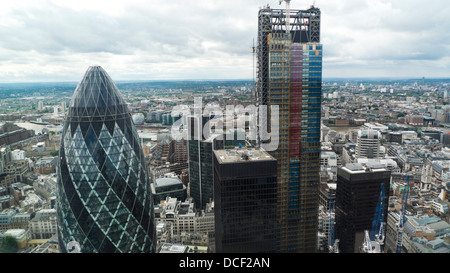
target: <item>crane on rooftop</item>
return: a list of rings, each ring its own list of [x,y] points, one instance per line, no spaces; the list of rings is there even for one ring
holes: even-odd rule
[[[286,2],[286,20],[285,18],[286,22],[286,33],[289,33],[290,31],[290,4],[291,0],[279,0],[279,2],[280,6],[283,1]]]

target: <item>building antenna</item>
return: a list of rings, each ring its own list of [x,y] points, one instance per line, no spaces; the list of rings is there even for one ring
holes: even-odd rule
[[[290,31],[290,4],[291,0],[279,0],[279,2],[280,6],[283,1],[286,2],[286,20],[285,18],[286,22],[286,33],[289,33]]]

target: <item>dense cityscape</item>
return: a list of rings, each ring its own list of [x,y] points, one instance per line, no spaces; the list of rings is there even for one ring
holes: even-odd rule
[[[397,214],[401,206],[401,196],[408,176],[412,185],[407,209],[410,229],[404,239],[408,244],[405,252],[449,252],[448,241],[450,231],[447,193],[449,189],[450,136],[448,127],[450,123],[450,109],[447,96],[448,82],[444,80],[419,79],[403,80],[324,80],[322,106],[320,184],[320,204],[317,251],[327,252],[329,225],[329,191],[335,190],[340,168],[349,163],[377,163],[392,172],[389,190],[389,221],[387,227],[393,232],[386,235],[391,244],[389,248],[394,252],[396,237],[395,227]],[[61,139],[62,122],[70,99],[70,89],[55,94],[54,88],[48,87],[50,93],[29,91],[21,93],[10,87],[3,95],[8,97],[1,100],[2,143],[1,226],[3,234],[15,236],[20,244],[18,252],[33,252],[52,251],[57,252],[55,198],[57,156]],[[132,112],[137,130],[143,142],[143,149],[148,162],[151,180],[156,187],[158,179],[165,177],[179,193],[167,199],[163,194],[157,197],[158,202],[155,211],[157,215],[160,251],[169,251],[177,245],[177,251],[186,251],[178,245],[198,251],[213,252],[215,248],[213,203],[202,211],[196,211],[192,203],[187,199],[189,180],[188,148],[186,142],[181,143],[171,140],[168,133],[173,122],[164,117],[171,112],[172,106],[178,103],[193,103],[192,94],[200,94],[205,100],[223,104],[252,102],[253,96],[251,91],[252,81],[242,82],[204,82],[200,88],[198,82],[187,82],[181,85],[176,82],[165,82],[162,87],[150,82],[138,84],[136,89],[119,86]],[[358,155],[358,147],[365,144],[358,135],[365,130],[374,130],[376,139],[371,157]],[[1,252],[8,252],[7,248],[3,247]],[[168,221],[169,215],[176,219]]]
[[[306,10],[260,8],[258,15],[258,38],[254,53],[257,60],[254,80],[115,81],[101,66],[90,66],[79,82],[27,83],[0,83],[0,253],[139,253],[450,253],[450,80],[434,78],[322,78],[322,47],[329,47],[320,40],[320,9],[313,6]],[[276,111],[271,107],[266,117],[249,111],[254,106],[277,106],[278,120],[267,120]],[[273,125],[270,142],[261,132]],[[229,106],[245,108],[244,112],[226,112]],[[274,151],[265,144],[277,140]],[[179,132],[182,138],[177,138],[173,132]]]

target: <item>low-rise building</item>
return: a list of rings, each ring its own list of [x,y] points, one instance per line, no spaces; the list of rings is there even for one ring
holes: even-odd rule
[[[445,202],[439,199],[433,199],[431,203],[431,207],[434,212],[439,215],[445,215],[449,210],[449,205]]]
[[[56,196],[56,191],[57,177],[55,173],[54,173],[44,176],[40,176],[34,181],[33,186],[33,187],[38,194],[45,197],[49,200],[52,196]]]
[[[11,209],[6,209],[0,212],[0,232],[8,230],[10,228],[11,220],[11,218],[18,212],[14,209],[10,208]]]
[[[430,215],[414,216],[409,213],[406,217],[406,221],[404,225],[404,230],[402,240],[402,253],[450,253],[450,245],[446,241],[449,236],[450,238],[450,224],[436,216],[429,214]],[[394,252],[396,248],[396,243],[398,231],[397,228],[397,224],[399,220],[399,215],[398,211],[393,211],[388,214],[386,234],[386,249]]]
[[[178,242],[182,242],[189,241],[189,244],[192,244],[190,239],[192,236],[197,237],[199,236],[203,239],[195,241],[200,245],[207,246],[214,249],[215,228],[214,215],[214,203],[212,202],[206,205],[206,210],[198,211],[194,211],[194,203],[189,199],[183,202],[179,201],[175,198],[168,197],[155,208],[155,213],[157,220],[161,223],[168,223],[167,229],[170,228],[170,241],[175,237]],[[207,240],[204,239],[206,235]]]
[[[36,212],[35,216],[29,223],[29,230],[31,239],[49,239],[57,233],[56,210],[54,209],[44,209]]]
[[[167,173],[164,177],[156,178],[151,185],[152,194],[154,199],[154,203],[157,204],[164,200],[168,197],[177,198],[177,200],[184,201],[187,196],[187,191],[186,187],[180,179],[176,175],[172,173]]]
[[[60,253],[59,249],[58,238],[56,234],[49,239],[38,239],[30,240],[28,243],[29,248],[28,253]]]
[[[25,229],[10,229],[3,233],[4,238],[5,237],[10,236],[14,237],[17,242],[17,247],[19,250],[27,247],[27,243],[28,239],[29,239],[27,230]]]
[[[14,208],[9,208],[0,212],[0,232],[5,231],[9,229],[28,229],[28,225],[31,218],[31,214],[29,213],[22,212],[18,209]]]
[[[48,174],[55,173],[56,169],[56,157],[44,157],[40,159],[35,163],[35,167],[34,171],[37,173],[44,174]]]
[[[166,243],[164,244],[163,244],[159,252],[160,253],[193,253],[193,252],[189,247],[185,245],[177,244]]]

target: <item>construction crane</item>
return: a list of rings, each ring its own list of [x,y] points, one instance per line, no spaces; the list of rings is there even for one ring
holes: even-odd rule
[[[365,230],[365,234],[364,241],[362,247],[363,252],[368,253],[378,253],[382,252],[382,247],[384,243],[385,232],[384,227],[384,211],[385,191],[385,187],[383,183],[381,183],[380,188],[380,193],[378,201],[372,223],[371,231]]]
[[[252,75],[253,79],[252,90],[252,95],[255,96],[256,96],[256,92],[255,77],[255,59],[256,49],[254,39],[253,40],[253,44],[251,50],[251,52],[253,57],[253,61],[252,68],[253,68]]]
[[[406,219],[406,209],[408,196],[410,188],[409,177],[407,174],[406,178],[407,184],[403,192],[402,196],[402,200],[401,204],[402,204],[398,223],[397,224],[397,236],[396,253],[401,253],[402,251],[402,243],[403,233],[404,223]]]
[[[365,230],[364,233],[364,239],[362,247],[362,251],[365,253],[374,253],[374,249],[372,245],[372,243],[370,239],[369,231],[367,230]]]
[[[286,20],[285,18],[286,22],[286,33],[290,33],[290,4],[291,0],[279,0],[279,2],[280,6],[283,1],[286,2]]]
[[[332,253],[339,253],[339,249],[338,246],[339,240],[337,239],[335,239],[334,222],[334,210],[332,196],[332,190],[330,187],[329,191],[330,193],[329,200],[329,204],[330,222],[329,241],[329,252]]]
[[[374,218],[372,222],[372,226],[370,235],[370,239],[373,241],[377,241],[382,243],[384,240],[384,211],[385,191],[385,187],[383,183],[381,183],[380,188],[380,194],[377,206],[375,212]]]

